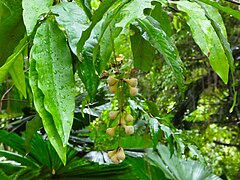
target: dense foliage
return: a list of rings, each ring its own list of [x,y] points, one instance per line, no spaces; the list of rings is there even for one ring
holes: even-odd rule
[[[238,3],[234,1],[228,2],[201,0],[188,1],[144,0],[78,0],[72,1],[62,0],[0,0],[0,119],[1,128],[0,133],[1,148],[0,153],[0,177],[4,179],[27,179],[72,178],[103,179],[107,176],[111,179],[221,179],[234,179],[239,177],[240,169],[240,153],[238,107],[239,97],[237,93],[240,86],[238,81],[239,71],[239,27],[240,14],[237,8]]]

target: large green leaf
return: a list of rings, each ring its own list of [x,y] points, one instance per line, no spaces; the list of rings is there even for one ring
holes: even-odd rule
[[[217,8],[217,9],[222,11],[230,15],[231,15],[237,19],[240,20],[240,15],[239,11],[235,10],[230,7],[227,7],[221,6],[219,2],[207,0],[198,0],[212,6],[213,7]]]
[[[2,66],[10,55],[13,53],[14,49],[19,43],[20,40],[24,37],[25,29],[24,24],[22,18],[22,8],[21,4],[22,0],[8,1],[10,0],[0,0],[0,5],[2,6],[0,16],[1,14],[0,21],[0,40],[1,38],[0,47],[0,66]]]
[[[151,3],[151,0],[132,0],[126,7],[121,10],[120,14],[122,17],[121,21],[115,25],[118,27],[123,27],[123,28],[128,24],[132,22],[136,19],[143,19],[147,16],[144,15],[144,9],[153,7],[152,6]]]
[[[34,102],[34,105],[37,111],[42,119],[42,122],[45,130],[48,136],[49,140],[55,149],[60,158],[63,162],[65,165],[66,161],[66,147],[63,147],[63,143],[54,123],[52,115],[45,109],[44,104],[44,95],[40,89],[38,87],[38,74],[36,70],[36,63],[35,59],[32,58],[32,53],[31,51],[30,58],[30,62],[29,81],[30,85],[32,90]]]
[[[95,11],[92,17],[92,21],[90,26],[83,32],[81,38],[78,43],[77,46],[77,52],[78,56],[80,54],[85,43],[90,36],[91,34],[92,29],[96,26],[95,25],[103,18],[103,16],[107,11],[115,2],[120,1],[118,0],[107,0],[109,1],[104,1],[100,4],[99,8]]]
[[[30,35],[34,29],[35,25],[36,25],[38,20],[39,20],[40,15],[45,14],[43,13],[48,13],[50,10],[50,8],[53,4],[53,0],[30,0],[32,1],[27,0],[23,0],[22,2],[23,10],[23,18],[26,29],[28,35]]]
[[[10,56],[8,58],[5,64],[1,67],[0,68],[0,82],[3,82],[5,78],[5,77],[9,71],[9,70],[15,62],[21,58],[22,54],[21,54],[23,50],[24,50],[27,45],[27,39],[25,36],[19,43],[17,47],[15,48],[14,53]],[[25,93],[26,95],[26,92]]]
[[[177,3],[178,9],[186,13],[187,15],[187,22],[190,27],[194,39],[204,54],[209,58],[210,62],[211,65],[214,70],[220,77],[223,81],[225,83],[229,82],[228,81],[229,66],[227,57],[226,56],[224,49],[216,33],[210,22],[205,15],[205,13],[201,6],[196,3],[194,3],[187,1],[178,1]],[[217,20],[216,17],[215,20]]]
[[[71,55],[67,45],[65,37],[62,31],[58,27],[56,23],[48,19],[39,27],[36,33],[34,40],[34,44],[31,51],[31,58],[36,61],[36,70],[38,74],[38,86],[41,90],[44,95],[44,106],[48,112],[52,115],[53,119],[55,125],[59,135],[62,140],[64,148],[66,146],[68,141],[73,121],[73,114],[75,107],[74,82]]]
[[[178,51],[175,45],[172,41],[170,37],[163,31],[158,22],[151,17],[149,17],[145,19],[137,19],[139,26],[147,33],[142,35],[146,40],[150,42],[150,44],[158,50],[163,56],[168,65],[172,68],[173,73],[177,81],[178,86],[181,93],[182,92],[183,94],[184,89],[183,68],[183,64],[179,56]]]
[[[196,179],[203,180],[201,179],[212,180],[219,180],[221,179],[217,176],[212,174],[210,170],[201,163],[197,161],[194,161],[190,159],[185,160],[181,159],[175,155],[173,155],[170,159],[170,154],[168,149],[166,146],[162,145],[158,145],[157,148],[157,152],[151,150],[148,152],[146,157],[149,162],[160,169],[164,172],[166,177],[173,180],[191,180]]]
[[[56,19],[58,23],[59,24],[65,29],[67,34],[68,40],[70,44],[71,49],[76,56],[77,54],[77,44],[81,37],[83,31],[85,31],[88,27],[89,23],[88,22],[87,16],[86,16],[84,11],[74,2],[64,2],[52,7],[51,10],[54,14],[57,14]]]
[[[134,26],[131,26],[131,30],[135,33],[131,36],[130,35],[132,54],[133,52],[134,67],[146,72],[150,70],[152,62],[152,61],[154,58],[155,53],[155,49],[152,47],[150,43],[143,38],[141,33],[139,29]]]

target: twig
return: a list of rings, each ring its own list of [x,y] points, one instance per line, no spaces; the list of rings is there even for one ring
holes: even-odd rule
[[[221,142],[219,141],[214,140],[213,142],[216,144],[220,145],[229,146],[229,147],[233,146],[239,148],[240,148],[240,144],[233,144],[229,143],[231,144]]]
[[[2,105],[4,98],[11,90],[14,86],[13,84],[3,95],[1,98],[0,105],[0,114],[2,111]]]

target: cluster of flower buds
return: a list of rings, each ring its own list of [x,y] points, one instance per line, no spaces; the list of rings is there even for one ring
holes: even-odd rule
[[[117,88],[119,80],[111,76],[109,76],[107,80],[109,87],[109,91],[114,94],[117,92]]]
[[[123,81],[127,83],[129,87],[129,94],[132,96],[136,96],[138,93],[138,87],[137,89],[138,80],[136,78],[132,78],[130,79],[123,79]],[[117,79],[111,76],[109,76],[107,80],[109,87],[109,91],[114,94],[117,92],[118,85],[119,79]]]
[[[137,89],[138,80],[136,78],[133,78],[129,79],[124,79],[124,80],[129,86],[129,94],[132,96],[136,96],[138,93],[138,87]]]
[[[113,163],[117,164],[124,160],[125,159],[125,155],[124,151],[122,147],[118,147],[118,148],[112,151],[110,151],[108,152],[108,156],[112,161]]]
[[[133,122],[134,117],[133,119],[133,117],[130,113],[126,112],[122,112],[120,119],[118,123],[115,127],[109,128],[106,130],[106,134],[107,134],[112,137],[113,137],[115,133],[118,126],[120,126],[124,128],[125,129],[125,133],[128,135],[132,135],[134,132],[134,127],[131,125],[126,125],[127,123],[132,122]],[[109,114],[110,119],[115,120],[119,113],[119,111],[110,111]]]

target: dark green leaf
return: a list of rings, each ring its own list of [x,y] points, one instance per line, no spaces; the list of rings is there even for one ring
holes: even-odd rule
[[[86,14],[91,21],[92,18],[92,11],[91,13],[92,9],[91,4],[91,0],[75,0],[75,1],[79,6],[83,8]]]
[[[155,53],[155,49],[150,45],[150,43],[143,38],[141,33],[139,29],[134,26],[131,26],[131,30],[134,31],[134,35],[130,36],[131,44],[132,51],[134,60],[134,67],[135,67],[143,71],[147,72],[149,71],[151,67],[152,61],[154,58]]]
[[[0,0],[0,4],[1,4],[3,8],[2,7],[3,12],[0,13],[1,15],[2,13],[5,15],[0,17],[0,37],[1,41],[0,46],[0,66],[2,66],[6,61],[9,56],[13,53],[14,49],[19,43],[20,40],[24,37],[25,29],[24,24],[22,18],[22,0],[8,1],[10,0]]]
[[[163,56],[168,65],[172,68],[173,73],[176,79],[180,92],[183,93],[184,91],[184,87],[183,68],[183,64],[179,56],[178,51],[175,45],[167,35],[161,28],[158,22],[151,17],[142,20],[140,19],[137,20],[139,24],[144,31],[148,34],[143,34],[143,36],[146,40],[150,42],[150,44],[158,50]]]
[[[40,117],[38,116],[40,115],[36,115],[34,118],[26,123],[26,138],[25,142],[27,154],[28,153],[30,152],[32,139],[34,135],[37,131],[38,130],[43,126],[42,123],[42,121]]]
[[[100,81],[98,76],[96,73],[95,69],[93,65],[92,56],[89,57],[87,48],[85,52],[85,49],[82,55],[83,58],[82,61],[79,66],[78,72],[79,76],[84,84],[87,91],[89,95],[91,100],[93,100],[96,94],[98,87]]]

